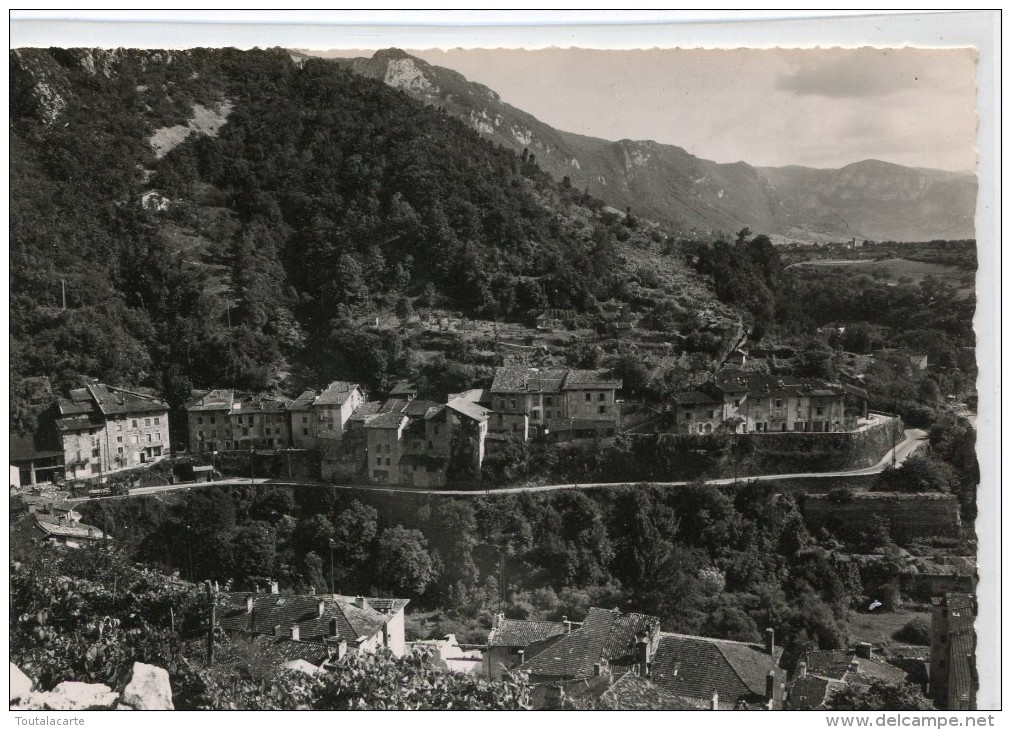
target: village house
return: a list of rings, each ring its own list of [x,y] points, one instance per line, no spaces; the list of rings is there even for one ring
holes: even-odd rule
[[[848,650],[820,650],[807,652],[798,664],[792,681],[788,687],[785,708],[795,710],[823,710],[828,708],[835,693],[848,686],[867,688],[874,679],[895,685],[906,681],[907,675],[905,671],[874,656],[872,645],[865,641]]]
[[[420,640],[407,642],[408,651],[419,649],[431,651],[431,662],[434,667],[455,673],[479,676],[484,676],[482,661],[482,652],[478,649],[466,649],[461,646],[455,634],[450,633],[441,639]]]
[[[40,543],[46,543],[71,548],[77,548],[107,539],[102,530],[81,522],[81,515],[68,505],[51,504],[47,505],[32,505],[28,514],[24,515],[11,525],[10,548],[27,549]]]
[[[531,684],[553,683],[599,676],[606,670],[615,675],[634,670],[641,676],[649,676],[660,635],[658,618],[636,613],[625,614],[616,609],[590,608],[581,626],[562,636],[522,664]]]
[[[183,406],[187,414],[188,453],[210,453],[228,448],[225,443],[231,443],[231,431],[229,419],[234,400],[234,391],[227,389],[214,389],[200,392]]]
[[[932,598],[931,636],[929,674],[929,696],[945,710],[976,710],[976,694],[979,684],[975,653],[976,643],[975,625],[976,603],[973,595],[962,593],[949,593]]]
[[[619,416],[616,393],[622,386],[622,382],[603,371],[559,368],[501,367],[496,369],[495,378],[489,392],[492,414],[489,428],[492,432],[509,434],[520,440],[527,440],[534,433],[554,433],[557,440],[575,440],[575,431],[596,433],[598,429],[586,427],[586,421],[608,422],[612,433],[617,429]],[[609,426],[600,426],[600,430],[608,431]]]
[[[784,649],[776,646],[772,629],[767,629],[764,643],[760,644],[670,633],[660,633],[648,676],[653,683],[677,696],[698,709],[712,710],[755,709],[779,710],[783,707],[786,673],[779,666]]]
[[[342,381],[334,381],[321,391],[306,390],[289,405],[290,429],[293,447],[301,449],[318,449],[318,439],[340,439],[347,429],[349,420],[359,406],[366,402],[365,394],[359,384]]]
[[[108,472],[156,461],[169,454],[169,428],[167,404],[151,395],[108,386],[94,381],[87,381],[83,387],[71,390],[69,398],[60,398],[55,407],[55,426],[62,447],[65,475],[68,479],[100,476]]]
[[[720,372],[715,379],[700,387],[674,396],[675,432],[686,434],[782,432],[787,431],[814,432],[832,432],[856,430],[860,419],[867,416],[867,393],[860,388],[811,378],[796,378],[750,373],[731,369]]]
[[[276,649],[286,661],[297,659],[337,662],[347,654],[357,652],[372,653],[381,648],[389,649],[395,656],[403,656],[406,649],[404,621],[404,611],[409,601],[405,599],[355,597],[336,594],[281,594],[276,583],[271,582],[271,593],[246,593],[232,592],[219,594],[223,606],[218,609],[217,620],[221,629],[233,636],[244,636],[255,640],[259,637],[269,637],[327,648],[326,659],[318,648],[284,646]],[[258,638],[261,644],[271,643],[264,638]]]
[[[535,621],[508,619],[502,613],[494,615],[492,628],[488,636],[486,649],[483,657],[485,676],[494,679],[500,679],[506,671],[521,665],[524,661],[532,658],[553,641],[569,633],[574,625],[570,622]]]

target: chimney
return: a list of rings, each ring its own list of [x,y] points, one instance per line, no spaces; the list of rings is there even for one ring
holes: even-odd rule
[[[367,604],[366,599],[362,596],[356,596],[355,601],[355,605],[359,608],[363,610],[367,608]]]
[[[853,659],[850,663],[849,667],[849,671],[854,673],[858,672],[860,667],[860,663],[858,659]]]
[[[339,636],[338,622],[336,618],[331,618],[329,622],[329,636],[335,637]]]
[[[568,619],[566,615],[562,615],[562,622],[565,626],[565,633],[567,634],[571,632],[572,628],[572,623]]]
[[[290,638],[294,641],[299,641],[300,637],[300,629],[298,624],[293,624],[290,628]]]
[[[283,629],[281,624],[276,624],[273,628],[272,634],[279,637],[283,635]]]
[[[770,701],[774,700],[775,695],[776,675],[774,670],[770,670],[766,676],[766,699]]]
[[[274,580],[270,580],[270,590],[271,594],[279,594],[279,589],[278,582]]]
[[[765,631],[765,652],[773,656],[775,653],[775,634],[774,629],[768,627]]]
[[[246,596],[246,613],[251,614],[253,610],[254,603],[254,599],[253,595]]]
[[[495,614],[493,618],[493,628],[498,629],[500,628],[505,619],[504,614],[500,612]]]
[[[217,593],[219,592],[219,586],[218,581],[214,581],[214,585],[213,583],[214,588],[214,592]]]
[[[718,692],[714,691],[711,700],[710,706],[710,710],[715,711],[719,710],[719,696]]]
[[[315,595],[316,591],[315,586],[310,586],[309,591],[309,595]]]
[[[648,640],[648,636],[644,635],[638,639],[636,646],[636,665],[639,676],[645,677],[649,675],[650,655],[650,645]]]
[[[317,608],[317,615],[320,619],[324,615],[325,609],[325,601],[321,599],[318,601]]]
[[[803,661],[798,664],[797,669],[797,678],[802,678],[806,677],[807,673],[807,663]]]
[[[861,658],[866,659],[872,659],[872,645],[868,642],[861,642],[856,645],[856,655]]]

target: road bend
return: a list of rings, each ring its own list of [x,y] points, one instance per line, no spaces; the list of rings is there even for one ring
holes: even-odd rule
[[[533,485],[471,490],[433,489],[388,485],[366,484],[332,484],[324,482],[279,480],[263,478],[230,478],[211,482],[191,483],[133,488],[128,495],[86,497],[69,499],[70,502],[123,499],[136,496],[148,496],[171,492],[219,486],[261,485],[303,487],[312,486],[327,486],[346,490],[379,492],[393,494],[404,494],[470,497],[569,490],[581,490],[634,485],[641,482],[604,482]],[[920,429],[905,429],[903,440],[890,450],[874,465],[858,469],[833,471],[759,475],[728,478],[707,479],[706,484],[725,485],[740,482],[830,478],[876,475],[892,465],[899,466],[924,443],[928,433]],[[683,487],[693,482],[689,481],[648,482],[653,486],[666,487]]]

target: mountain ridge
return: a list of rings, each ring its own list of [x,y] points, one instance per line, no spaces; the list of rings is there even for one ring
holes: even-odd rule
[[[649,140],[606,140],[556,129],[504,101],[493,89],[469,80],[458,72],[434,65],[398,49],[382,49],[369,58],[328,59],[335,63],[379,80],[427,104],[441,107],[493,141],[516,150],[529,149],[543,169],[621,208],[627,207],[676,229],[682,235],[729,235],[744,227],[802,240],[858,236],[884,240],[961,239],[974,237],[975,176],[939,170],[920,170],[878,160],[861,160],[839,168],[810,168],[802,166],[756,167],[744,161],[719,163],[695,156],[683,147]],[[817,195],[807,188],[815,177]],[[860,184],[873,193],[861,194]]]

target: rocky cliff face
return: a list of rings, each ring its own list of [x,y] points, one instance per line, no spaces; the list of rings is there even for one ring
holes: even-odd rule
[[[757,169],[745,163],[721,164],[696,157],[680,147],[649,141],[611,141],[559,131],[501,100],[496,93],[454,71],[429,64],[396,49],[387,49],[367,58],[334,61],[358,73],[381,80],[428,104],[442,107],[494,142],[516,150],[528,149],[541,167],[560,179],[567,176],[572,183],[620,208],[631,206],[635,212],[669,225],[684,234],[731,234],[746,226],[761,232],[803,239],[859,237],[880,240],[914,240],[974,237],[975,177],[920,170],[869,160],[837,170],[817,170],[795,167]]]

